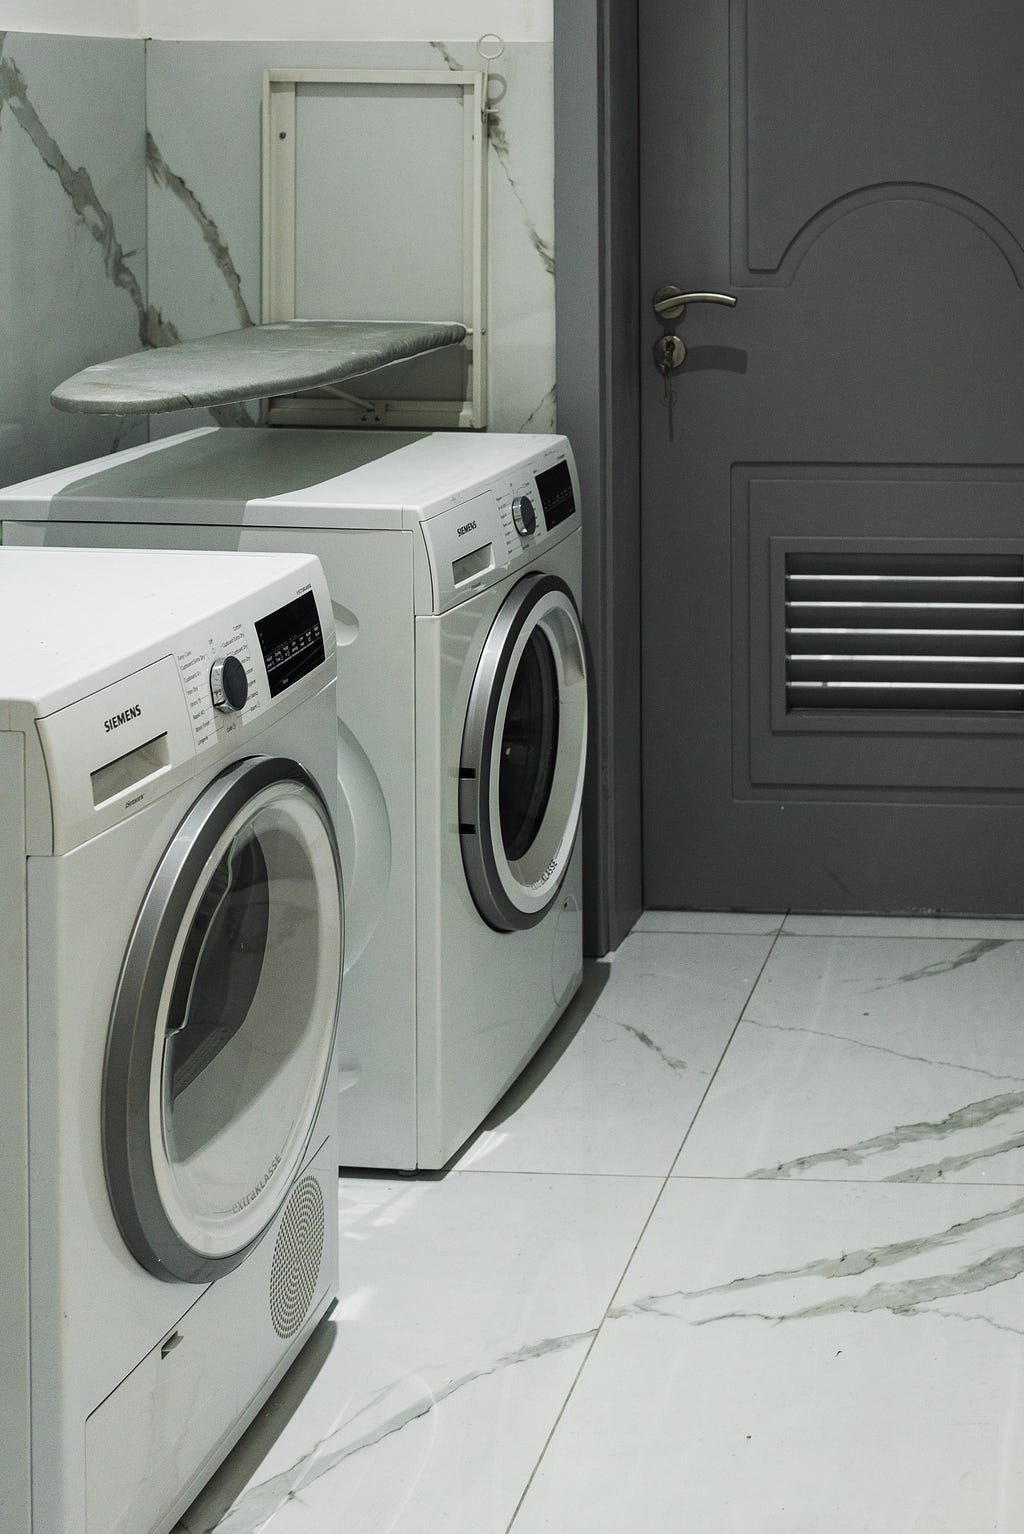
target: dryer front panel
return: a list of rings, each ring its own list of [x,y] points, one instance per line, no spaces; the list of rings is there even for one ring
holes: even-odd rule
[[[103,1140],[107,1182],[119,1228],[134,1257],[158,1277],[205,1284],[240,1263],[278,1211],[306,1151],[332,1062],[342,963],[342,904],[336,845],[328,809],[304,769],[285,759],[253,756],[213,780],[182,822],[150,885],[126,951],[111,1016],[103,1081]]]
[[[467,713],[460,764],[459,822],[464,868],[476,906],[488,924],[500,931],[520,930],[536,925],[553,904],[566,872],[578,832],[585,765],[587,725],[587,686],[584,647],[577,608],[569,587],[558,576],[532,573],[514,586],[495,617],[478,662]]]

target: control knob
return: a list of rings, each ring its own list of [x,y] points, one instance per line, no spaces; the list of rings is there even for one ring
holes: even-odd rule
[[[248,679],[244,666],[235,655],[230,654],[217,659],[212,666],[209,679],[212,701],[215,708],[224,713],[236,713],[244,709],[248,696]]]
[[[515,497],[512,503],[512,514],[515,527],[521,536],[528,536],[533,534],[537,525],[537,518],[534,504],[528,495]]]

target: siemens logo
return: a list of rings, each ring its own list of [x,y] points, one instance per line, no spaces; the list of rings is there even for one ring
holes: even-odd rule
[[[477,528],[477,523],[475,520],[467,523],[457,528],[457,536],[460,537]]]
[[[104,721],[104,730],[108,733],[140,716],[142,711],[140,705],[134,705]]]

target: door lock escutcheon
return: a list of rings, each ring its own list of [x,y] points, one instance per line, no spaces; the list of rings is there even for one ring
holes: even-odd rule
[[[656,341],[653,348],[655,362],[659,371],[665,378],[685,361],[686,347],[681,338],[674,334],[665,334]]]

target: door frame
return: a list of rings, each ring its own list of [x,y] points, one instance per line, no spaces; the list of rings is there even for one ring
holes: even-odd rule
[[[642,911],[640,644],[640,534],[639,365],[641,356],[639,279],[638,0],[553,0],[556,266],[556,361],[558,429],[572,441],[581,480],[583,515],[583,609],[591,677],[588,781],[584,801],[584,952],[598,956],[618,946]]]

